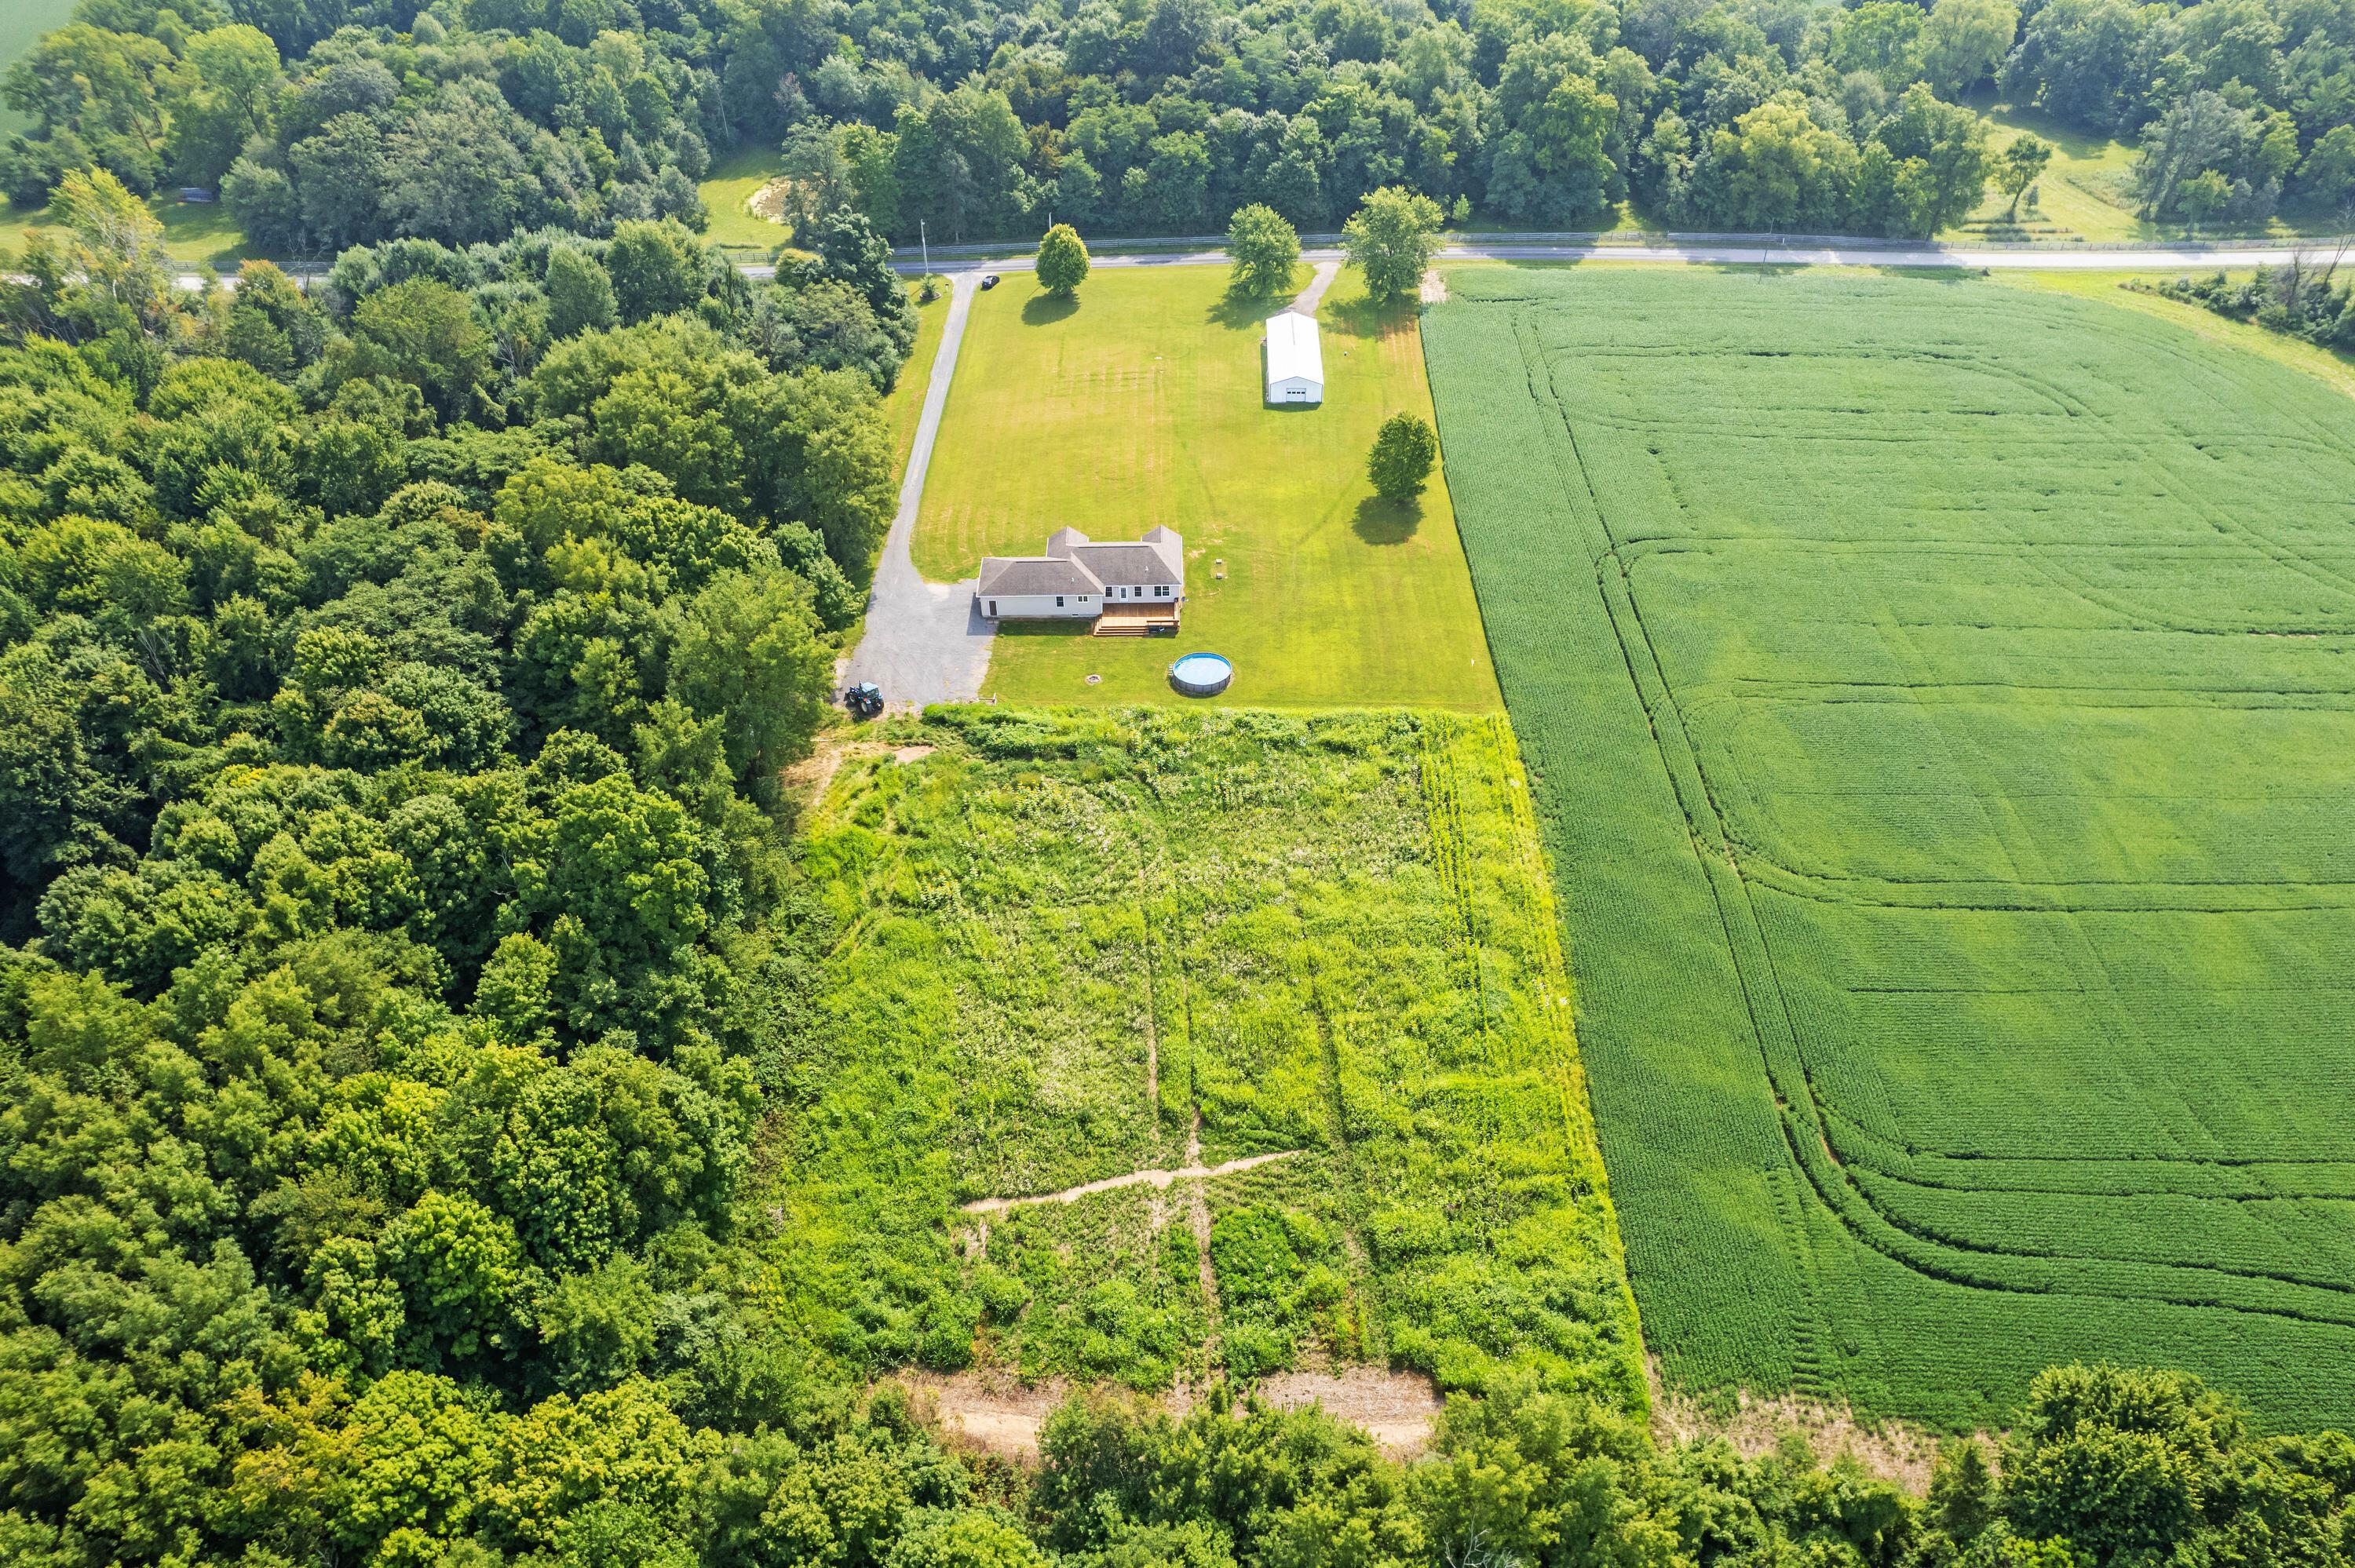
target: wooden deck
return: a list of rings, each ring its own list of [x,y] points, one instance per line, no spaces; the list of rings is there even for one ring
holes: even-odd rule
[[[1176,603],[1144,603],[1107,604],[1091,629],[1094,636],[1136,636],[1174,633],[1179,626],[1179,606]]]

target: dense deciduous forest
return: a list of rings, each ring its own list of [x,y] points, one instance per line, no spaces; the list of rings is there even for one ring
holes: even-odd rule
[[[807,751],[894,490],[881,403],[914,339],[888,241],[1032,233],[1048,215],[1127,231],[1201,229],[1249,200],[1321,228],[1387,184],[1506,223],[1584,222],[1625,196],[1673,222],[1925,232],[1977,200],[1989,154],[1966,95],[1989,85],[2069,124],[2143,136],[2150,211],[2252,217],[2355,191],[2355,10],[2309,0],[1896,4],[1294,4],[890,7],[804,0],[85,0],[0,86],[33,126],[0,155],[7,195],[50,216],[0,281],[0,1561],[39,1568],[146,1564],[655,1565],[1657,1563],[2344,1563],[2355,1456],[2343,1437],[2271,1438],[2188,1379],[2070,1369],[2041,1383],[1993,1480],[1982,1447],[1951,1447],[1923,1502],[1848,1465],[1653,1442],[1636,1416],[1513,1382],[1449,1409],[1428,1457],[1402,1466],[1337,1422],[1213,1399],[1180,1420],[1083,1398],[1053,1418],[1035,1475],[942,1447],[907,1396],[778,1294],[771,1221],[743,1212],[764,1107],[812,1032],[811,977],[835,933],[793,874],[778,769]],[[717,151],[779,147],[801,256],[756,285],[699,241],[696,184]],[[261,246],[335,261],[312,291],[257,261],[229,289],[176,291],[144,194],[216,185]]]
[[[465,245],[549,224],[603,237],[628,220],[705,220],[696,186],[716,153],[780,148],[797,228],[851,204],[894,240],[1030,236],[1053,217],[1118,232],[1203,232],[1260,201],[1305,228],[1329,229],[1370,189],[1404,184],[1468,217],[1534,228],[1594,223],[1619,199],[1674,226],[1929,234],[1970,212],[1996,168],[1983,119],[1958,101],[1991,90],[2076,130],[2139,139],[2133,199],[2154,218],[2257,222],[2285,206],[2328,217],[2355,200],[2355,8],[2343,0],[2207,0],[2185,6],[2120,0],[1872,0],[1847,8],[1794,0],[1067,0],[1029,5],[820,0],[82,0],[74,24],[47,37],[5,78],[6,101],[37,122],[0,155],[5,190],[19,204],[37,204],[68,170],[96,163],[141,193],[173,184],[218,187],[257,243],[274,252],[322,255],[403,236]]]

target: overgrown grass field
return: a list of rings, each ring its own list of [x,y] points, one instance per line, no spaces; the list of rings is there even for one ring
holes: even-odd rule
[[[1506,722],[1437,714],[1031,713],[969,706],[896,726],[889,745],[849,756],[807,819],[802,862],[837,932],[794,1059],[779,1065],[763,1209],[781,1221],[780,1289],[837,1353],[875,1369],[909,1363],[1019,1377],[1116,1380],[1136,1387],[1373,1361],[1422,1369],[1448,1387],[1481,1387],[1509,1366],[1635,1409],[1645,1402],[1640,1343],[1578,1057],[1552,891]],[[1255,1161],[1219,1175],[1114,1187],[1069,1202],[1038,1201],[1086,1182]]]
[[[1425,326],[1445,446],[1489,630],[1564,884],[1596,1104],[1648,1331],[1679,1385],[1798,1391],[1955,1425],[1997,1422],[2039,1366],[2083,1358],[2184,1365],[2243,1391],[2278,1423],[2355,1419],[2355,1184],[2347,953],[2355,943],[2355,403],[2324,381],[2139,311],[1975,279],[1460,268]]]
[[[1327,400],[1316,410],[1263,407],[1262,324],[1280,302],[1231,301],[1223,268],[1101,268],[1067,304],[1051,301],[1023,273],[975,299],[913,542],[917,567],[936,581],[972,575],[984,554],[1037,554],[1054,529],[1070,524],[1098,538],[1135,537],[1159,523],[1185,536],[1188,576],[1182,646],[1212,648],[1235,661],[1234,702],[1284,706],[1412,705],[1491,710],[1498,698],[1443,475],[1435,475],[1419,507],[1395,508],[1374,498],[1364,467],[1376,429],[1391,412],[1430,409],[1414,310],[1375,311],[1351,271],[1339,277],[1321,308]],[[1090,638],[1084,629],[1011,626],[997,638],[986,691],[1009,701],[1122,704],[1174,699],[1163,676],[1175,650],[1166,639]]]

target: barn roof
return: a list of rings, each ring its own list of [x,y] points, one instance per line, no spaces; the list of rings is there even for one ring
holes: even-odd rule
[[[1318,328],[1315,318],[1288,311],[1271,318],[1266,324],[1267,379],[1270,385],[1301,377],[1322,386],[1323,375]]]

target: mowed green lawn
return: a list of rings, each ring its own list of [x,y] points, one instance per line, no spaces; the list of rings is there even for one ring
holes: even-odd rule
[[[949,288],[943,281],[934,301],[918,306],[918,331],[914,344],[893,388],[885,400],[887,416],[891,429],[895,456],[895,472],[902,472],[911,448],[945,323],[950,299]]]
[[[2137,213],[2132,173],[2137,152],[2136,142],[2088,132],[2035,111],[1998,104],[1985,109],[1991,150],[2000,151],[2021,134],[2034,134],[2053,146],[2053,156],[2037,183],[2038,206],[2017,207],[1989,182],[1984,199],[1967,219],[1945,237],[1958,240],[1988,238],[2108,244],[2173,240],[2228,234],[2287,238],[2301,233],[2337,234],[2345,227],[2327,212],[2292,210],[2257,225],[2240,224],[2196,229],[2181,221],[2154,222]]]
[[[1186,539],[1188,597],[1179,638],[1092,638],[1082,629],[1010,626],[997,639],[985,694],[1018,703],[1176,701],[1164,673],[1180,649],[1214,649],[1237,666],[1228,700],[1241,705],[1431,705],[1490,710],[1498,701],[1444,477],[1436,475],[1419,507],[1395,508],[1374,498],[1363,468],[1377,427],[1392,411],[1430,411],[1414,309],[1377,313],[1346,270],[1323,302],[1326,402],[1316,409],[1269,409],[1263,405],[1262,324],[1275,304],[1230,301],[1222,268],[1099,268],[1070,304],[1050,301],[1025,273],[976,298],[932,466],[913,550],[919,569],[936,581],[971,576],[984,554],[1034,554],[1064,524],[1098,538],[1133,538],[1159,524]]]
[[[1445,445],[1488,628],[1564,886],[1585,1056],[1647,1337],[1678,1385],[1801,1393],[1957,1426],[1999,1422],[2042,1365],[2099,1359],[2187,1367],[2236,1390],[2287,1427],[2355,1420],[2355,1086],[2346,1051],[2355,1029],[2355,401],[2330,381],[2140,309],[1975,277],[1460,267],[1426,325]]]
[[[753,213],[746,204],[776,175],[780,157],[775,146],[762,144],[737,149],[716,159],[698,190],[709,211],[710,220],[703,237],[712,243],[769,250],[791,238],[786,228]]]

